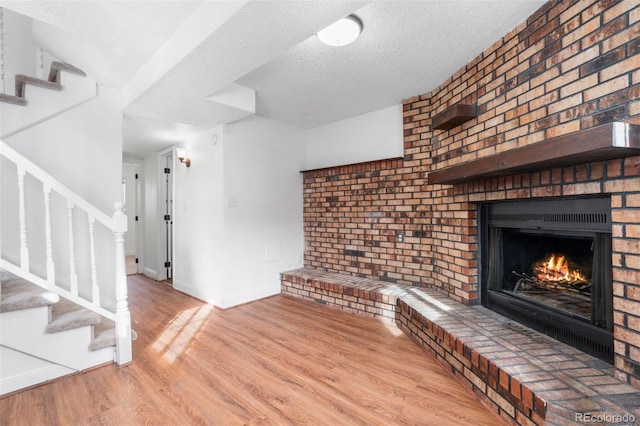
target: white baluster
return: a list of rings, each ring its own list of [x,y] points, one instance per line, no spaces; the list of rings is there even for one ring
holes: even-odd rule
[[[116,312],[116,362],[121,365],[131,362],[132,358],[131,335],[131,322],[127,299],[128,295],[126,271],[126,265],[124,243],[125,242],[124,235],[127,230],[127,218],[123,210],[124,204],[120,202],[115,202],[114,207],[115,211],[113,216],[115,241],[115,248]]]
[[[89,229],[90,245],[91,276],[92,290],[92,300],[95,305],[100,306],[100,293],[97,278],[96,256],[95,247],[95,234],[94,230],[95,226],[95,218],[91,215],[89,215],[88,220]]]
[[[76,269],[75,252],[75,242],[74,238],[73,213],[74,203],[67,199],[68,228],[69,226],[69,253],[70,275],[70,292],[75,295],[78,295],[78,277]]]
[[[26,212],[25,201],[25,184],[24,180],[25,176],[25,168],[18,164],[17,168],[19,195],[19,224],[20,246],[20,265],[23,270],[29,271],[29,252],[27,240]]]
[[[46,249],[46,260],[47,280],[51,285],[55,285],[55,270],[53,258],[52,236],[51,225],[51,214],[50,212],[51,200],[50,196],[51,192],[50,184],[44,183],[43,184],[45,214],[45,227]]]

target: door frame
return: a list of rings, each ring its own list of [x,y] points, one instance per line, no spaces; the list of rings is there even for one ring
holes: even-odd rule
[[[167,272],[167,268],[164,266],[166,259],[167,248],[171,254],[170,265],[172,272],[174,268],[173,259],[174,246],[173,229],[173,220],[175,216],[175,164],[176,166],[175,150],[173,146],[160,150],[157,155],[158,161],[157,211],[156,212],[158,219],[157,235],[158,237],[158,248],[157,257],[158,261],[157,270],[157,281],[165,281],[169,278]],[[171,240],[169,248],[167,245],[167,230],[165,221],[163,218],[166,209],[165,205],[166,201],[164,196],[165,192],[164,186],[166,183],[164,170],[168,163],[170,170],[170,195],[171,203],[169,212],[171,224]],[[170,161],[166,160],[170,157]]]
[[[138,274],[142,274],[144,270],[144,259],[144,227],[142,223],[144,208],[144,203],[142,165],[140,161],[129,159],[124,159],[122,163],[125,165],[134,167],[135,173],[138,177],[135,180],[135,208],[138,219],[136,222],[135,231],[136,244],[135,245],[135,254],[138,261],[136,265],[136,271]],[[128,229],[127,233],[131,233],[131,229]]]

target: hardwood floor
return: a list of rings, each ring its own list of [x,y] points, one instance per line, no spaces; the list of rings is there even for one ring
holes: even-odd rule
[[[379,425],[407,424],[438,425],[497,425],[501,421],[481,405],[446,372],[394,326],[285,296],[277,296],[224,311],[218,310],[173,290],[168,286],[136,275],[129,277],[132,319],[139,338],[134,343],[134,362],[126,367],[106,366],[0,399],[0,425],[53,425],[98,424],[117,425],[156,424],[180,425],[191,424],[231,425],[286,424],[333,425],[354,424]]]

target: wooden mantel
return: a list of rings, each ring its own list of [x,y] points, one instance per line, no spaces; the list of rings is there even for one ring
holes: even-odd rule
[[[483,179],[490,177],[504,176],[543,170],[598,161],[602,161],[636,155],[640,155],[640,126],[621,122],[614,122],[561,136],[475,160],[433,172],[428,175],[429,184],[454,184]]]

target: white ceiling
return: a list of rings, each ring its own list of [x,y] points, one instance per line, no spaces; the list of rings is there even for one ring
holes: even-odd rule
[[[3,6],[36,19],[33,35],[56,57],[80,67],[106,86],[121,88],[132,95],[125,108],[124,151],[137,155],[143,155],[184,139],[188,134],[233,121],[253,113],[251,107],[234,102],[206,99],[220,92],[237,92],[244,98],[255,89],[255,113],[304,128],[310,128],[400,103],[403,99],[432,90],[525,19],[543,4],[545,0],[432,0],[410,1],[272,0],[196,2],[188,1],[94,1],[88,2],[3,0]],[[362,36],[349,46],[332,48],[321,44],[314,35],[318,30],[353,12],[363,21]]]
[[[197,1],[80,1],[50,0],[28,1],[2,0],[2,6],[34,19],[34,34],[40,45],[53,55],[79,67],[105,85],[114,87],[123,86],[160,45],[170,38],[176,28],[203,2]]]

